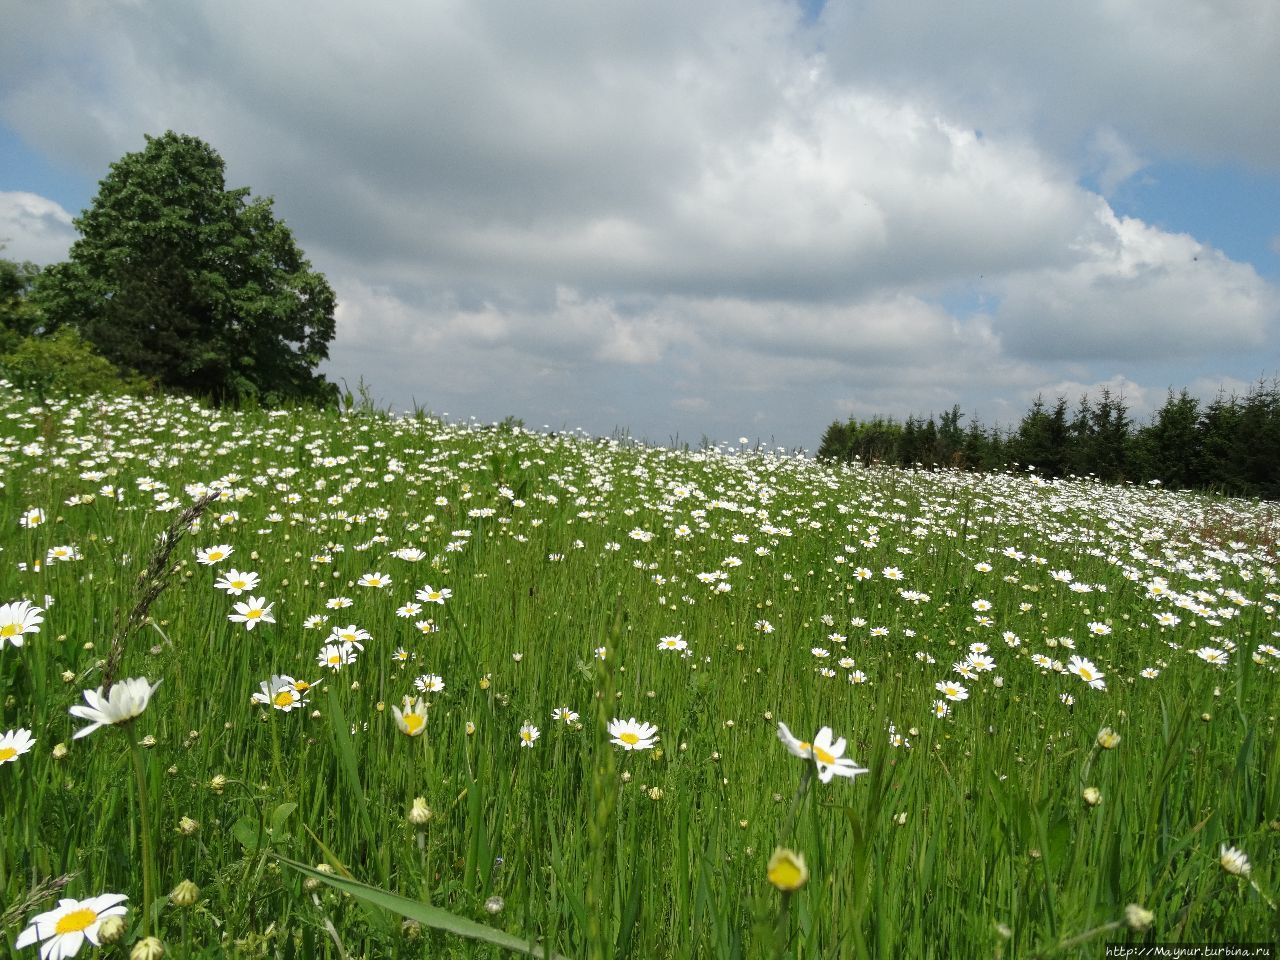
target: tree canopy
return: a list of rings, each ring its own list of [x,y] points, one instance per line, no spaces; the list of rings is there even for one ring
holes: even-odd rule
[[[67,261],[44,270],[36,280],[34,296],[48,332],[70,326],[111,363],[165,386],[224,402],[302,400],[331,402],[337,391],[316,371],[335,333],[335,296],[329,284],[305,259],[288,227],[274,216],[272,199],[251,197],[248,188],[227,189],[224,161],[212,147],[196,137],[170,132],[146,139],[146,147],[113,163],[90,207],[74,223],[82,236],[73,244]]]

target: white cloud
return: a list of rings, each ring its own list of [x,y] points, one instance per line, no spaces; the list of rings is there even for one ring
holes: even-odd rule
[[[0,191],[0,242],[3,246],[0,256],[17,261],[29,261],[44,265],[64,259],[71,244],[77,235],[72,223],[72,216],[57,203],[44,197],[26,192]]]
[[[1096,360],[1141,361],[1147,358],[1184,359],[1253,351],[1266,345],[1275,331],[1280,302],[1276,289],[1261,279],[1251,266],[1233,261],[1187,235],[1164,232],[1133,218],[1117,218],[1107,207],[1099,207],[1097,234],[1081,247],[1079,261],[1066,268],[1049,268],[1011,274],[1001,283],[1003,300],[996,314],[1007,350],[1038,360]]]
[[[1264,93],[1280,87],[1280,8],[1271,0],[1087,0],[1048,7],[1036,4],[1011,5],[1000,0],[966,0],[962,3],[867,0],[861,3],[828,3],[822,16],[827,49],[837,75],[847,81],[930,101],[953,116],[990,132],[1029,131],[1064,155],[1075,155],[1100,128],[1128,132],[1143,148],[1210,162],[1242,162],[1273,171],[1280,166],[1280,99]]]
[[[1079,179],[1090,174],[1106,193],[1137,174],[1155,147],[1212,154],[1211,139],[1175,130],[1209,114],[1222,147],[1264,163],[1280,130],[1267,97],[1251,97],[1239,117],[1223,107],[1242,100],[1231,85],[1251,65],[1271,77],[1270,38],[1242,36],[1266,10],[1243,0],[1220,12],[1211,30],[1194,9],[1185,24],[1161,22],[1143,2],[1122,9],[1093,0],[1049,14],[976,0],[958,7],[830,3],[816,27],[781,0],[487,6],[463,1],[269,4],[238,0],[157,6],[56,1],[22,11],[0,43],[0,115],[31,143],[100,177],[110,161],[168,127],[206,137],[227,159],[229,184],[271,195],[315,265],[328,274],[341,299],[331,371],[353,382],[361,372],[402,408],[413,399],[491,419],[514,413],[532,422],[736,437],[745,422],[792,442],[813,438],[833,415],[942,411],[957,402],[989,419],[1016,419],[1039,384],[1097,382],[1118,372],[1141,385],[1197,375],[1205,353],[1225,375],[1277,338],[1277,290],[1252,269],[1193,239],[1118,215]],[[1176,67],[1203,69],[1204,85],[1181,92],[1171,80]],[[1206,62],[1245,38],[1236,62]]]

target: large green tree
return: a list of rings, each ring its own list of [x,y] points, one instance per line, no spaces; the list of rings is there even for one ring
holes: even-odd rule
[[[333,290],[299,251],[289,228],[275,217],[270,198],[251,198],[248,188],[227,189],[222,157],[200,138],[170,132],[146,139],[146,147],[113,163],[90,207],[74,223],[82,236],[72,246],[68,260],[41,273],[34,294],[50,330],[69,325],[115,365],[170,387],[225,402],[255,399],[268,404],[288,400],[331,401],[337,392],[317,371],[335,331]]]
[[[41,269],[30,262],[16,262],[0,257],[0,351],[8,351],[24,338],[36,331],[40,324],[40,314],[31,301],[30,291]],[[1,252],[4,244],[0,244]]]

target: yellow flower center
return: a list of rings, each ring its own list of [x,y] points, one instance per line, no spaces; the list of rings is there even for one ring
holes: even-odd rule
[[[639,735],[631,731],[627,731],[619,734],[618,739],[630,745],[636,745],[640,739]]]
[[[16,635],[20,632],[18,624],[14,623],[7,623],[0,627],[0,636],[7,637],[11,637]]]
[[[416,713],[407,713],[402,717],[406,732],[410,735],[415,735],[421,730],[425,722],[425,718]]]
[[[1094,678],[1092,673],[1087,667],[1079,667],[1079,676],[1086,681],[1090,681]]]
[[[223,558],[223,553],[220,551],[212,551],[207,555],[207,559],[211,561],[215,561],[219,560]]]
[[[294,688],[301,693],[309,689],[311,683],[304,681],[296,681],[294,684]]]
[[[243,589],[247,586],[246,581],[242,580],[236,580],[231,582],[231,586],[236,589]]]
[[[254,609],[247,612],[246,617],[250,619],[255,619],[261,617],[263,611],[259,609]]]
[[[341,663],[341,659],[340,655],[336,654],[331,654],[328,659],[328,663],[331,665],[338,665]]]
[[[86,908],[80,908],[69,913],[58,920],[55,927],[55,934],[60,935],[83,931],[94,923],[98,918],[94,910]]]
[[[818,746],[812,748],[814,755],[819,762],[826,764],[834,764],[837,759],[833,754]]]
[[[292,705],[293,701],[293,690],[285,689],[277,693],[274,699],[275,706],[282,708]]]
[[[525,741],[530,742],[533,740],[531,731],[526,730],[520,732],[520,735]]]
[[[4,747],[0,749],[0,763],[9,761],[16,757],[18,753],[17,749],[13,747]]]

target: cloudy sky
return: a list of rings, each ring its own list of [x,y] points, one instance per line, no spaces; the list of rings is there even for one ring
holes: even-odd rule
[[[9,258],[51,262],[62,258],[108,164],[167,128],[203,137],[226,158],[229,183],[268,196],[341,300],[328,372],[353,384],[362,374],[383,403],[493,421],[511,413],[532,425],[681,440],[753,438],[810,449],[834,418],[938,413],[956,403],[986,423],[1015,423],[1031,401],[1110,384],[1140,414],[1160,404],[1169,385],[1209,395],[1280,374],[1280,35],[1280,5],[1271,0],[1088,0],[1053,5],[974,0],[722,0],[634,2],[490,0],[278,0],[0,0],[0,232]]]

